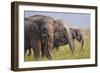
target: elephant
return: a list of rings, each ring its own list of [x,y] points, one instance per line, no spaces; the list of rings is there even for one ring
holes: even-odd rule
[[[24,55],[26,55],[26,51],[29,49],[28,57],[31,53],[30,47],[31,49],[30,42],[29,34],[30,32],[30,27],[32,24],[32,20],[27,19],[29,18],[24,18]]]
[[[77,39],[76,40],[81,44],[81,49],[83,49],[84,43],[84,38],[81,30],[79,29],[70,28],[70,29],[72,36],[73,40]]]
[[[53,25],[57,28],[56,31],[54,33],[53,48],[59,48],[59,46],[63,43],[59,42],[59,41],[64,40],[61,38],[65,38],[68,39],[64,41],[67,42],[71,50],[71,51],[73,55],[75,47],[74,43],[70,30],[69,26],[63,21],[65,20],[60,20],[62,19],[58,20],[55,20],[56,24],[57,25]],[[60,39],[61,40],[59,40],[59,39]]]
[[[47,57],[49,59],[51,59],[51,54],[50,49],[52,48],[53,44],[53,19],[49,17],[41,15],[33,15],[35,16],[28,17],[24,19],[24,38],[25,42],[24,40],[25,46],[24,44],[25,49],[25,53],[24,51],[25,55],[28,48],[29,50],[29,54],[31,54],[31,48],[33,48],[34,52],[34,56],[35,60],[39,60],[41,55],[43,55]]]
[[[63,28],[62,29],[62,33],[58,32],[59,33],[55,33],[54,41],[53,44],[54,44],[54,48],[58,49],[60,46],[64,45],[69,44],[68,39],[69,38],[64,37],[67,35],[64,35],[65,32]],[[82,50],[84,43],[84,41],[83,34],[82,34],[80,29],[70,28],[69,27],[71,35],[74,42],[75,39],[81,43],[81,49],[80,52]],[[58,35],[57,36],[57,34],[58,34]]]
[[[72,52],[73,54],[74,45],[73,45],[74,43],[70,33],[69,27],[62,21],[58,20],[56,20],[53,18],[48,16],[42,15],[33,15],[35,16],[31,16],[24,19],[24,25],[25,25],[24,29],[24,33],[25,39],[24,37],[25,42],[23,43],[25,43],[24,48],[25,46],[25,52],[26,54],[26,50],[29,49],[29,54],[31,54],[31,48],[33,48],[34,52],[34,56],[35,60],[39,60],[41,56],[44,57],[42,56],[46,56],[46,58],[51,59],[51,55],[52,57],[51,53],[52,49],[54,46],[54,40],[55,36],[54,38],[54,33],[59,32],[57,31],[62,32],[62,28],[63,28],[65,32],[64,35],[67,35],[64,37],[68,38],[67,42],[68,42]]]

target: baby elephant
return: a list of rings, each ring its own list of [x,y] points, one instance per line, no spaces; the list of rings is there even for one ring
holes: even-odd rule
[[[65,34],[64,36],[65,31],[62,29],[62,32],[60,33],[61,32],[55,33],[54,38],[54,43],[53,41],[54,48],[58,49],[59,47],[63,45],[68,44],[68,37],[67,39]],[[70,28],[70,32],[73,40],[74,42],[75,39],[80,42],[81,46],[81,50],[80,51],[82,50],[84,44],[83,33],[82,35],[81,30],[72,28]],[[57,36],[57,34],[58,34],[58,35]],[[73,43],[73,45],[74,45],[74,44]]]

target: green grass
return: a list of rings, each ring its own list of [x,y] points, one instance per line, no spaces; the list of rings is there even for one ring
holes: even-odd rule
[[[53,49],[51,53],[52,53],[52,59],[50,60],[67,60],[80,59],[85,59],[90,58],[90,38],[89,31],[83,31],[82,34],[83,32],[84,41],[84,45],[82,50],[80,53],[80,48],[81,46],[79,42],[75,41],[75,48],[74,55],[72,54],[70,49],[68,45],[61,46],[60,45],[59,50]],[[31,56],[25,56],[25,61],[34,61],[34,55],[33,52]],[[42,58],[39,60],[43,61],[48,59],[44,58],[46,57]]]

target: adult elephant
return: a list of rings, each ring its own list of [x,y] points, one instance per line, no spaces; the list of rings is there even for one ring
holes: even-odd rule
[[[58,41],[62,40],[64,39],[62,38],[64,38],[68,39],[64,41],[67,42],[71,50],[71,51],[73,55],[75,47],[74,43],[70,30],[69,26],[62,20],[55,20],[55,23],[54,28],[57,28],[55,32],[54,33],[53,47],[54,48],[58,48],[61,44],[62,43]],[[59,39],[60,39],[61,40],[59,40]]]
[[[54,33],[59,31],[60,32],[61,32],[63,27],[64,31],[65,31],[67,32],[63,34],[68,36],[65,37],[68,38],[69,45],[71,49],[71,50],[73,54],[74,45],[72,44],[74,44],[70,33],[69,28],[65,23],[61,21],[55,20],[52,18],[47,16],[39,15],[35,15],[27,18],[28,20],[27,22],[25,19],[25,26],[26,24],[25,29],[25,35],[23,36],[27,37],[24,39],[26,40],[25,43],[28,43],[28,46],[25,45],[25,49],[26,51],[28,47],[30,51],[30,48],[33,48],[34,52],[34,56],[36,60],[39,60],[40,56],[45,56],[49,59],[51,59],[51,50],[53,47],[53,43]],[[28,53],[31,54],[31,51]]]
[[[69,44],[68,40],[69,39],[65,37],[67,36],[63,34],[66,32],[62,27],[62,33],[58,32],[59,33],[55,33],[54,44],[54,48],[58,49],[60,46],[64,45]],[[80,52],[82,49],[84,44],[84,40],[83,35],[81,32],[81,30],[79,29],[70,28],[70,31],[73,41],[76,39],[81,45],[81,47]],[[58,35],[57,36],[57,34],[58,34]]]
[[[45,56],[49,59],[51,59],[51,51],[50,50],[52,49],[53,43],[53,19],[49,17],[41,15],[35,15],[24,19],[24,23],[25,27],[24,28],[25,43],[24,47],[25,45],[25,52],[26,54],[26,50],[29,49],[29,53],[31,54],[31,48],[33,48],[34,52],[34,56],[35,60],[39,60],[41,55],[44,56]]]

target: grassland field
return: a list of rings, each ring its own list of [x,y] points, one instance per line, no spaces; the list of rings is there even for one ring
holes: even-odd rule
[[[69,47],[69,45],[60,46],[59,49],[60,50],[53,49],[52,52],[52,59],[50,60],[67,60],[80,59],[85,59],[90,58],[90,35],[89,30],[84,30],[86,29],[82,30],[82,32],[84,39],[84,44],[83,48],[81,52],[80,51],[81,44],[75,40],[75,49],[74,54],[73,56]],[[25,57],[25,61],[34,61],[34,53],[32,52],[31,56],[30,56],[25,55],[24,59]],[[43,61],[46,60],[49,60],[45,58],[45,57],[40,59]],[[32,50],[32,49],[31,48],[31,50]],[[28,52],[28,51],[27,50],[27,52]]]

